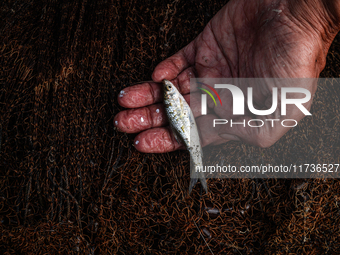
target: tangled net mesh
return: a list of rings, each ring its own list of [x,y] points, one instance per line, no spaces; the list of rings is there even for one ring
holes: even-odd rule
[[[210,19],[224,5],[224,1],[141,1],[119,2],[82,0],[75,3],[67,1],[14,1],[6,0],[1,3],[0,39],[0,85],[0,254],[13,254],[77,253],[86,254],[202,254],[215,253],[247,254],[263,252],[267,254],[306,253],[310,254],[335,253],[340,249],[340,209],[340,188],[338,179],[209,179],[209,195],[202,194],[199,185],[187,196],[189,178],[189,154],[184,151],[162,154],[143,154],[136,151],[132,143],[134,136],[117,132],[113,124],[113,117],[122,109],[115,100],[121,89],[141,80],[148,80],[157,63],[176,52],[199,34]],[[312,107],[313,117],[304,119],[273,146],[267,149],[231,142],[215,150],[229,156],[221,158],[232,165],[269,163],[273,164],[340,163],[339,88],[329,78],[327,83],[319,86]],[[340,77],[339,34],[329,50],[323,77]]]

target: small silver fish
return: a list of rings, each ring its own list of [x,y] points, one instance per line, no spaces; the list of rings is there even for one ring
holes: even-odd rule
[[[163,80],[164,92],[164,103],[166,112],[172,131],[177,142],[183,141],[186,147],[189,151],[194,167],[190,170],[194,172],[197,166],[199,169],[203,169],[202,157],[203,157],[201,145],[196,123],[194,116],[188,104],[184,98],[174,85],[168,80]],[[207,185],[205,176],[203,172],[198,174],[201,184],[207,193]],[[189,191],[189,195],[191,192],[193,187],[194,187],[198,180],[197,178],[192,178],[190,182]]]

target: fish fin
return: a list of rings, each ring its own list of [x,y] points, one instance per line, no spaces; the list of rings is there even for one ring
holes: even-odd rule
[[[193,126],[197,126],[196,123],[194,116],[189,106],[188,115],[189,113],[189,119],[192,127]],[[203,157],[203,150],[201,147],[200,153],[201,151],[202,159]],[[198,132],[198,134],[200,139],[199,139],[200,141],[200,145],[201,143],[201,138],[199,134]]]
[[[208,189],[206,179],[204,176],[203,178],[199,178],[200,182],[206,193],[208,193]]]
[[[208,193],[208,191],[206,179],[205,177],[201,177],[203,178],[199,178],[200,182],[206,193]],[[192,178],[190,182],[189,189],[189,196],[193,188],[196,184],[198,180],[197,178]]]
[[[191,178],[189,188],[189,196],[193,188],[196,184],[198,180],[197,178]]]
[[[189,105],[187,110],[189,117],[188,115],[191,124],[195,124],[196,125],[195,117],[194,116],[190,107],[189,108]]]
[[[179,97],[180,106],[181,112],[184,112],[184,106],[183,101],[181,97]]]
[[[174,137],[178,144],[181,144],[179,137],[178,137],[176,129],[171,125],[170,126],[170,127],[172,131]]]

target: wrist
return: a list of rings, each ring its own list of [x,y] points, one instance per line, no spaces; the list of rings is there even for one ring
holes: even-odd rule
[[[335,31],[335,33],[338,33],[340,30],[340,1],[338,0],[322,0],[322,3],[325,9],[328,16],[328,18],[331,22],[331,25]]]
[[[307,29],[305,30],[316,34],[323,40],[324,46],[328,50],[329,46],[340,29],[340,0],[288,0],[288,7],[292,16],[292,18],[298,21],[299,25]]]

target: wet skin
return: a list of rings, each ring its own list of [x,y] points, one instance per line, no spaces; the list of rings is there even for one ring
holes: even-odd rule
[[[311,0],[314,4],[312,9],[301,0],[289,1],[258,0],[254,1],[240,0],[242,1],[231,1],[218,12],[208,24],[200,35],[189,44],[174,55],[160,63],[155,69],[152,76],[153,82],[140,84],[126,88],[118,97],[119,105],[129,109],[116,114],[114,121],[119,131],[130,133],[139,133],[135,139],[135,146],[138,151],[149,153],[161,153],[186,148],[176,142],[169,128],[162,101],[162,86],[160,82],[164,79],[172,81],[189,103],[190,78],[199,77],[212,78],[227,77],[270,77],[291,78],[306,77],[317,78],[325,65],[326,56],[331,43],[339,30],[339,18],[332,12],[335,8],[327,8],[323,5],[321,0]],[[290,129],[281,126],[274,129],[267,125],[260,128],[235,128],[225,125],[212,130],[206,123],[212,123],[212,119],[236,119],[232,117],[232,106],[229,93],[221,94],[222,102],[227,102],[223,109],[213,108],[212,102],[208,102],[208,115],[200,116],[200,105],[194,103],[199,94],[191,96],[191,105],[199,130],[205,134],[201,142],[203,146],[220,144],[233,140],[237,140],[263,147],[269,147],[281,138]],[[254,90],[254,103],[258,108],[269,109],[272,85],[264,83]],[[300,120],[305,116],[297,109],[290,109],[284,119]],[[313,96],[316,90],[316,84],[306,86]],[[244,119],[265,118],[246,114],[239,119]],[[303,105],[310,110],[312,101]],[[334,1],[334,5],[340,7],[339,1]],[[277,111],[272,116],[280,116]]]

